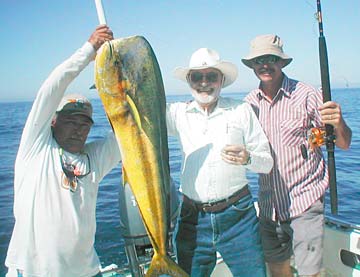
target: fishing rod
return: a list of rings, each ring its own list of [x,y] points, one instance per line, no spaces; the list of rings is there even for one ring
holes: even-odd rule
[[[98,18],[99,22],[99,24],[107,24],[106,19],[106,18],[102,3],[102,0],[95,0],[95,4]],[[96,89],[96,88],[95,84],[94,84],[90,86],[89,89]]]
[[[320,0],[317,0],[317,17],[319,29],[319,56],[320,64],[321,80],[322,88],[323,102],[331,101],[331,92],[330,85],[329,68],[327,50],[326,42],[323,29],[323,26]],[[326,139],[325,140],[328,158],[328,163],[329,181],[330,195],[331,213],[335,215],[338,213],[337,183],[336,182],[336,171],[334,149],[335,151],[335,141],[334,130],[333,126],[329,124],[325,124]]]
[[[98,17],[100,25],[101,24],[106,24],[106,19],[103,7],[102,2],[101,0],[95,0],[95,3]]]

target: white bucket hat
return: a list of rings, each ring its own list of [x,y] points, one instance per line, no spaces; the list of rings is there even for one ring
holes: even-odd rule
[[[248,67],[252,68],[251,60],[258,57],[265,55],[274,55],[279,57],[285,61],[285,65],[283,67],[287,66],[292,60],[292,58],[286,55],[283,50],[283,43],[279,36],[272,34],[265,35],[261,35],[256,37],[251,41],[250,46],[250,53],[246,57],[241,60]]]
[[[236,65],[226,61],[221,61],[218,53],[212,49],[204,48],[200,48],[192,54],[189,64],[188,68],[183,67],[179,67],[175,68],[174,72],[174,76],[179,79],[183,81],[187,82],[187,76],[190,70],[196,70],[208,68],[215,68],[221,71],[225,78],[222,87],[228,86],[234,82],[237,78],[238,72]]]

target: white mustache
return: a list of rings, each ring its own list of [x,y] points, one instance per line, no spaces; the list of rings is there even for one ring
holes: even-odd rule
[[[196,101],[202,104],[208,104],[214,102],[218,99],[220,93],[220,89],[219,91],[215,91],[214,87],[209,90],[212,92],[202,91],[207,93],[207,95],[203,95],[199,93],[203,92],[199,90],[192,90],[192,95]]]

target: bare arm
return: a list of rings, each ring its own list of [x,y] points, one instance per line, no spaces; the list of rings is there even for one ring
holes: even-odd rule
[[[318,108],[321,116],[321,119],[324,124],[329,124],[333,126],[336,138],[335,144],[340,148],[344,149],[348,149],[350,147],[352,136],[352,132],[346,123],[342,115],[341,108],[338,103],[332,101],[328,101]]]

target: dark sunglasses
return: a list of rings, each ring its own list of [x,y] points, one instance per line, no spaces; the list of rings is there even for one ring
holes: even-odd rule
[[[205,78],[206,82],[211,83],[213,83],[218,82],[220,75],[220,73],[213,71],[206,73],[202,73],[198,71],[194,71],[189,73],[189,78],[190,82],[195,83],[197,83],[203,80],[205,76]]]
[[[259,65],[268,64],[274,64],[280,60],[280,57],[273,55],[264,55],[266,56],[261,56],[253,59],[254,63]]]
[[[89,167],[88,166],[88,170],[85,174],[81,174],[76,166],[72,164],[66,163],[63,158],[63,151],[61,147],[59,150],[60,161],[62,169],[65,175],[67,180],[64,180],[64,182],[62,182],[62,187],[66,189],[68,189],[72,192],[75,192],[77,188],[78,183],[78,179],[80,179],[90,174],[91,172],[91,165],[89,155],[86,153],[87,158]]]

